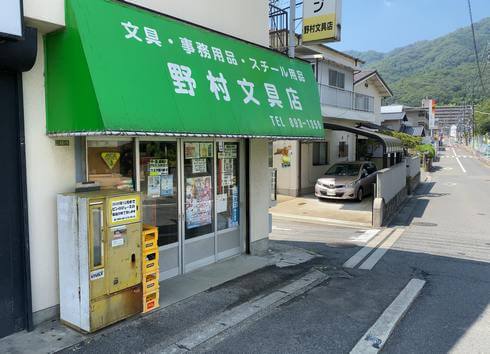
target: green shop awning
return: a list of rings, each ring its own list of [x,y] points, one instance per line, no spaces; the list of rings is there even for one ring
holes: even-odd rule
[[[134,6],[111,0],[66,0],[66,29],[49,35],[45,39],[46,61],[47,132],[51,136],[64,135],[103,135],[107,134],[193,136],[228,136],[313,139],[324,138],[324,133],[317,86],[309,63],[293,59],[259,46]]]

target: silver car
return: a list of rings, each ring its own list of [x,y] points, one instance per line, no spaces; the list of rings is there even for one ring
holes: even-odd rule
[[[318,179],[315,188],[315,196],[321,199],[325,198],[334,199],[356,199],[361,202],[364,196],[372,193],[374,184],[376,180],[377,169],[374,163],[370,162],[347,162],[343,163],[337,163],[331,166],[326,172],[324,176]]]

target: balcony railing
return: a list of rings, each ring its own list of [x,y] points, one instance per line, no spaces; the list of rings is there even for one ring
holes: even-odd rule
[[[318,83],[318,85],[321,104],[345,109],[352,110],[374,113],[374,97],[341,89],[327,85]]]

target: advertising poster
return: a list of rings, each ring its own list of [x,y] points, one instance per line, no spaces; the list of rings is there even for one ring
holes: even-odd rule
[[[236,186],[232,188],[232,197],[231,216],[229,222],[229,227],[234,227],[238,225],[239,221],[239,199],[238,186],[237,188]]]
[[[208,157],[213,157],[213,143],[200,143],[200,156],[201,158]]]
[[[163,175],[162,177],[161,175],[160,186],[160,196],[165,197],[172,197],[174,193],[173,188],[173,175]]]
[[[192,162],[192,172],[193,174],[202,173],[206,173],[207,171],[207,161],[204,157],[203,159],[193,159]]]
[[[164,175],[168,175],[168,160],[166,159],[151,159],[149,162],[149,175],[152,176]]]
[[[189,159],[200,158],[199,145],[199,143],[185,143],[184,146],[184,150],[185,159]]]
[[[151,175],[147,177],[149,178],[148,179],[147,193],[148,197],[150,197],[155,198],[160,196],[160,187],[161,189],[160,182],[160,177],[159,175],[155,176]]]
[[[187,229],[195,228],[206,225],[211,224],[212,220],[212,197],[211,175],[202,177],[186,178],[186,225]]]

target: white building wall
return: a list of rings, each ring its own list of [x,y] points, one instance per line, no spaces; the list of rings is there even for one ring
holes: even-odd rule
[[[264,0],[233,1],[225,0],[150,0],[129,0],[128,3],[132,3],[191,22],[252,42],[268,47],[268,2]],[[65,26],[64,0],[24,0],[24,15],[29,19],[31,24],[43,27],[44,32],[46,28],[53,29],[53,26],[43,26],[47,24]]]
[[[318,75],[317,82],[324,85],[329,85],[329,69],[335,70],[345,74],[345,85],[344,90],[353,91],[353,70],[350,70],[342,66],[336,65],[329,62],[324,61],[318,63]]]
[[[31,276],[33,311],[51,310],[39,316],[54,316],[54,306],[59,303],[58,276],[56,198],[58,193],[73,191],[75,184],[74,141],[70,140],[70,147],[55,147],[55,141],[46,136],[46,124],[44,74],[44,50],[41,34],[38,41],[38,57],[34,68],[23,75],[27,166],[27,178],[31,268]],[[264,0],[250,0],[245,2],[222,0],[203,0],[199,1],[181,0],[172,0],[162,1],[152,0],[136,1],[134,3],[261,45],[268,46],[268,2]],[[252,145],[253,153],[251,159],[252,172],[251,185],[253,191],[251,199],[252,226],[251,235],[253,241],[267,237],[269,228],[268,210],[270,199],[270,191],[267,144],[265,140],[253,140]],[[34,26],[43,34],[65,25],[64,0],[24,0],[24,13],[28,25]]]
[[[379,92],[371,81],[372,80],[368,80],[359,83],[354,86],[354,92],[358,93],[373,97],[374,99],[374,116],[371,122],[376,124],[381,125],[381,104],[382,98]],[[364,86],[367,81],[368,87]]]
[[[56,197],[58,193],[72,191],[75,183],[74,143],[71,138],[69,147],[55,147],[55,141],[46,136],[44,72],[44,55],[38,55],[35,65],[32,70],[23,74],[25,131],[26,139],[27,184],[28,198],[31,274],[33,312],[56,305],[59,301],[58,296],[57,228]],[[44,53],[42,37],[38,35],[38,53]]]
[[[271,187],[270,178],[270,171],[268,167],[269,160],[268,155],[268,141],[261,139],[252,139],[250,145],[250,203],[251,207],[250,211],[251,221],[251,241],[254,242],[268,237],[269,233],[269,218],[268,211],[270,204]]]
[[[273,167],[277,169],[277,192],[284,195],[297,196],[299,187],[298,184],[298,168],[299,170],[297,153],[299,144],[297,141],[287,140],[273,141]],[[290,162],[290,166],[283,166],[283,158],[282,151],[287,151]]]

